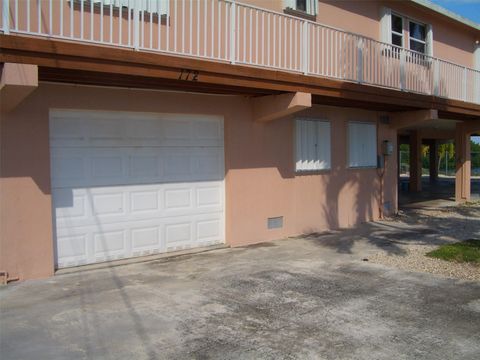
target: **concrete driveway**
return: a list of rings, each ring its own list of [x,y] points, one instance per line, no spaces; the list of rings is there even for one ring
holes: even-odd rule
[[[59,276],[52,279],[12,284],[0,290],[1,312],[1,359],[310,359],[478,359],[480,352],[480,283],[440,278],[427,274],[404,272],[361,261],[370,251],[383,247],[388,251],[396,251],[395,246],[388,243],[388,233],[373,244],[371,240],[372,225],[365,225],[358,231],[332,234],[326,242],[320,237],[284,240],[243,248],[215,250],[207,253]],[[342,239],[349,239],[347,247]]]

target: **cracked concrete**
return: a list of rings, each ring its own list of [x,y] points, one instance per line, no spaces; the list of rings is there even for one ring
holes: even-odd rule
[[[288,239],[243,248],[223,249],[201,254],[64,275],[45,280],[12,284],[0,290],[1,313],[0,318],[1,360],[18,359],[318,359],[477,359],[480,352],[480,283],[439,278],[429,274],[406,272],[361,261],[364,257],[380,248],[393,253],[400,251],[395,244],[399,229],[382,224],[364,224],[359,229],[295,239]],[[405,233],[431,237],[435,231],[409,225]]]

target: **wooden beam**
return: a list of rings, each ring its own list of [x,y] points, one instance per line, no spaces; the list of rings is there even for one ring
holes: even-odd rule
[[[0,90],[0,109],[2,113],[10,112],[15,108],[38,87],[38,69],[36,65],[16,64],[6,63],[1,67]]]
[[[275,95],[252,98],[252,109],[254,121],[263,122],[271,121],[280,118],[287,116],[311,107],[312,105],[311,94],[298,92],[296,93],[288,93],[279,95]]]
[[[398,112],[391,115],[390,126],[391,128],[396,130],[410,127],[414,125],[418,125],[424,122],[431,120],[438,120],[438,111],[433,109],[428,110],[421,110],[402,112]]]
[[[52,68],[39,67],[39,81],[48,82],[55,82],[77,84],[132,88],[164,90],[183,91],[218,94],[222,94],[252,96],[260,96],[278,94],[283,92],[277,91],[272,91],[261,89],[225,85],[207,84],[195,82],[186,82],[178,80],[120,74],[103,73],[88,71]]]

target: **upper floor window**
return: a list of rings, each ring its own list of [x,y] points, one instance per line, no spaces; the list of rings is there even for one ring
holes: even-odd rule
[[[313,15],[313,16],[317,14],[317,1],[319,0],[284,0],[285,9],[290,10],[292,10],[304,13],[309,15]]]
[[[412,50],[426,54],[426,26],[423,24],[417,23],[413,21],[409,21],[409,48]]]
[[[394,13],[388,8],[382,8],[381,27],[381,41],[397,46],[406,48],[426,55],[433,56],[433,37],[432,28],[429,24],[425,24],[412,20],[407,17]]]
[[[145,11],[149,13],[154,14],[163,15],[168,14],[169,10],[169,0],[148,0],[135,2],[130,0],[90,0],[96,5],[110,6],[111,5],[116,8],[124,7],[128,7],[133,8],[136,4],[139,11]],[[80,2],[80,0],[71,0],[73,1]],[[87,1],[83,2],[87,4]]]
[[[394,45],[401,47],[403,46],[403,18],[392,13],[391,18],[391,43]]]

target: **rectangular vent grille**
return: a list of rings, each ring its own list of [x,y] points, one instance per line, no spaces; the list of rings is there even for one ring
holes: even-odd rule
[[[279,216],[281,217],[276,217],[268,218],[267,223],[268,230],[269,229],[278,229],[283,227],[283,216]]]

